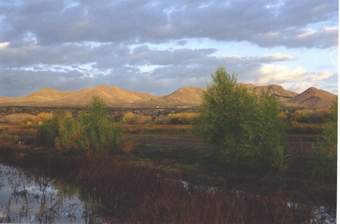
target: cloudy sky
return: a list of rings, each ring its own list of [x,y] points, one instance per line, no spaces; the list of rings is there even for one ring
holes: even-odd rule
[[[239,81],[263,84],[279,84],[289,89],[299,92],[312,85],[335,92],[337,88],[337,78],[338,0],[174,0],[170,1],[132,0],[0,0],[0,95],[13,96],[26,94],[44,87],[56,88],[62,90],[76,89],[103,84],[114,85],[137,91],[145,91],[157,94],[166,94],[179,87],[186,86],[206,86],[217,67],[224,66],[230,73],[236,73]]]

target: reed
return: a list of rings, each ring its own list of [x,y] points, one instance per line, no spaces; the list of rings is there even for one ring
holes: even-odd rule
[[[295,202],[294,206],[287,206],[288,199],[283,195],[262,196],[243,192],[219,190],[196,186],[186,186],[179,182],[182,178],[180,174],[170,177],[164,175],[158,169],[141,165],[121,156],[105,154],[95,154],[89,153],[85,155],[60,153],[52,150],[48,151],[30,149],[26,148],[10,149],[1,148],[0,157],[10,163],[37,170],[44,175],[60,178],[73,183],[80,187],[86,196],[97,202],[105,208],[107,215],[117,218],[124,223],[234,223],[302,223],[311,218],[311,209]]]

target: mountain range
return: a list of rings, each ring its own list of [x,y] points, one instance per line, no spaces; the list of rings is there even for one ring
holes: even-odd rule
[[[102,99],[109,107],[139,107],[194,106],[200,105],[204,89],[196,87],[184,87],[177,90],[168,95],[162,96],[158,96],[146,93],[129,91],[115,86],[100,85],[92,88],[86,88],[74,91],[60,91],[53,89],[45,88],[26,96],[18,97],[0,97],[0,106],[7,106],[11,105],[20,106],[34,106],[65,107],[79,107],[86,106],[90,102],[92,98],[96,96]],[[281,86],[275,85],[257,86],[253,84],[239,84],[246,88],[251,92],[258,94],[267,93],[273,95],[284,106],[289,107],[314,109],[321,108],[329,108],[338,96],[326,91],[312,87],[299,94],[285,89]]]

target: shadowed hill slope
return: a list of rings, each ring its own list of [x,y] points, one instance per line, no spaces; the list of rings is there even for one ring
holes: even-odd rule
[[[323,90],[315,88],[316,87],[311,87],[300,94],[288,100],[287,103],[290,105],[294,105],[299,107],[316,109],[319,108],[330,108],[333,103],[337,100],[337,96],[333,94]]]

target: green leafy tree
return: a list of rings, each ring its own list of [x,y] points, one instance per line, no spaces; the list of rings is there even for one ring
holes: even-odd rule
[[[338,105],[337,101],[332,105],[331,110],[331,115],[329,120],[326,125],[324,132],[324,136],[325,142],[324,149],[326,153],[327,154],[333,157],[336,157],[337,153],[337,129]]]
[[[204,93],[201,111],[198,121],[198,131],[209,141],[218,145],[219,151],[224,160],[230,164],[238,166],[242,166],[264,168],[281,168],[284,164],[284,132],[284,127],[278,116],[279,112],[278,104],[273,97],[266,95],[257,96],[251,93],[244,87],[238,84],[235,76],[226,72],[224,68],[219,68],[212,77],[213,81]]]
[[[337,167],[337,131],[338,109],[338,104],[336,100],[331,108],[331,115],[325,126],[322,137],[324,141],[320,146],[316,148],[314,155],[314,160],[313,173],[315,177],[325,179],[336,181]]]
[[[94,98],[88,112],[82,114],[80,117],[81,122],[84,128],[84,134],[88,140],[89,144],[89,149],[96,151],[103,151],[111,149],[112,150],[117,150],[117,147],[119,135],[119,127],[113,123],[109,116],[108,111],[103,101],[98,98]]]

